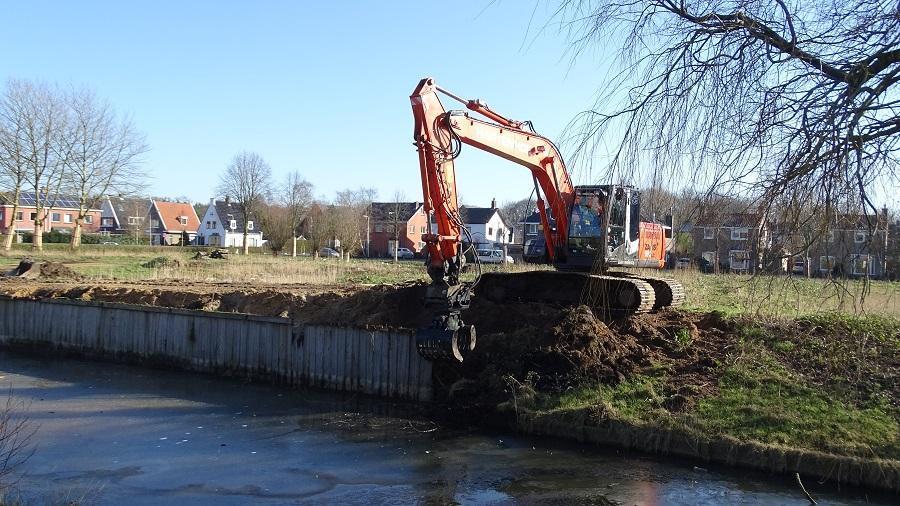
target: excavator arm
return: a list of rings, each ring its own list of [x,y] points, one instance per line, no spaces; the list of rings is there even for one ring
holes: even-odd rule
[[[458,312],[467,307],[472,285],[460,281],[460,273],[465,260],[461,242],[466,229],[460,216],[454,163],[462,144],[473,146],[523,166],[531,172],[537,194],[537,203],[550,263],[564,254],[569,225],[568,214],[575,199],[575,190],[558,149],[550,140],[535,133],[529,123],[512,120],[493,111],[480,101],[463,99],[437,86],[431,78],[421,80],[410,97],[414,118],[414,143],[418,150],[425,212],[436,226],[436,232],[423,235],[428,251],[427,269],[432,282],[426,295],[426,304],[437,310],[430,328],[421,330],[417,342],[424,355],[432,354],[434,358],[452,358],[461,361],[466,350],[474,348],[474,330],[462,324]],[[470,110],[487,119],[476,118],[466,112],[445,110],[438,96],[438,92],[462,103]],[[556,227],[550,227],[549,208]]]

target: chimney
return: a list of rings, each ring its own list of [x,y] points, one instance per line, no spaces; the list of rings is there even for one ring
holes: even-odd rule
[[[491,209],[496,209],[496,198],[492,198],[491,205]]]
[[[225,195],[224,200],[224,202],[226,206],[230,205],[230,197],[229,195]]]
[[[209,204],[210,206],[214,206],[215,204],[215,198],[213,197],[214,198],[210,198],[210,202]]]

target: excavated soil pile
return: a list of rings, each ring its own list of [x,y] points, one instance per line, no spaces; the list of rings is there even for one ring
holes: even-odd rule
[[[29,259],[22,259],[17,267],[7,272],[5,276],[31,280],[40,279],[69,279],[74,280],[81,279],[80,275],[63,264],[55,262],[35,262]]]

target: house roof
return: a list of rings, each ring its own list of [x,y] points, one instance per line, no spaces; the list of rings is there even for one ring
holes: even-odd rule
[[[197,231],[200,227],[200,221],[191,203],[173,202],[167,202],[154,200],[153,205],[156,209],[160,219],[162,228],[168,231]],[[187,217],[187,224],[180,223],[179,217]]]
[[[223,226],[227,231],[230,227],[228,225],[230,220],[235,220],[235,225],[234,230],[239,231],[243,231],[244,227],[244,216],[240,209],[234,201],[222,201],[216,200],[214,203],[216,213]],[[255,233],[259,231],[254,226],[254,230],[250,233]],[[252,215],[250,221],[254,221]]]
[[[42,204],[51,207],[56,208],[79,209],[79,198],[76,196],[61,194],[46,194],[41,197]],[[33,192],[20,192],[18,205],[24,207],[36,207],[36,194]],[[0,201],[5,205],[13,205],[13,194],[10,192],[5,192],[0,195]]]
[[[499,208],[493,207],[482,207],[460,206],[460,213],[464,223],[469,224],[486,224],[492,219],[495,214],[499,215],[500,219],[507,227],[508,225],[507,221],[501,212]]]
[[[375,221],[390,222],[394,221],[394,217],[392,213],[399,211],[398,216],[398,221],[408,222],[419,210],[422,206],[422,203],[416,202],[373,202],[371,205],[371,220]]]
[[[112,211],[116,219],[120,225],[127,222],[128,217],[135,216],[146,216],[152,204],[151,200],[146,198],[130,197],[107,197]]]

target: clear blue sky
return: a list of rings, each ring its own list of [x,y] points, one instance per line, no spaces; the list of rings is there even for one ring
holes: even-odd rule
[[[467,98],[483,98],[496,110],[518,120],[532,119],[539,132],[556,139],[576,113],[589,107],[606,68],[587,58],[572,65],[566,54],[566,39],[556,28],[537,33],[546,24],[552,5],[538,0],[471,0],[457,2],[365,1],[325,2],[164,2],[5,2],[5,24],[0,33],[0,77],[19,77],[93,88],[120,111],[130,114],[151,145],[145,164],[152,176],[151,194],[205,201],[212,196],[220,174],[234,153],[245,150],[260,152],[280,179],[290,170],[300,170],[323,197],[332,198],[336,190],[364,186],[378,188],[380,199],[391,200],[398,189],[410,200],[422,200],[408,96],[421,77],[432,76],[443,86]],[[519,167],[467,148],[458,162],[459,190],[466,204],[485,205],[495,196],[500,202],[529,196],[532,179]]]

